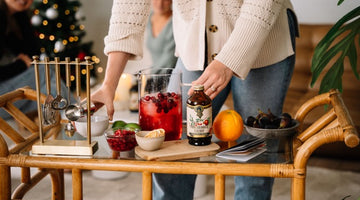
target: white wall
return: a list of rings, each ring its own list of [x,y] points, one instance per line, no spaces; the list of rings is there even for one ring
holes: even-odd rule
[[[84,22],[86,34],[83,41],[93,41],[94,45],[93,46],[93,50],[96,55],[100,58],[101,62],[99,66],[103,67],[105,70],[107,60],[107,56],[103,53],[104,45],[104,37],[107,35],[113,0],[80,0],[82,4],[82,8],[85,14],[86,19]],[[144,59],[140,61],[129,61],[126,67],[125,72],[129,73],[133,73],[143,68],[150,66],[151,60],[149,54],[145,49]]]
[[[84,39],[86,41],[90,40],[94,42],[94,52],[101,60],[100,66],[105,68],[107,59],[103,52],[104,44],[103,38],[106,36],[111,12],[112,0],[81,0],[82,4],[82,9],[84,9],[86,20],[84,21],[85,29],[87,34]],[[305,23],[309,24],[320,23],[331,24],[337,21],[342,16],[360,4],[360,0],[346,0],[341,6],[337,6],[338,0],[291,0],[298,17],[299,23]],[[149,66],[151,62],[148,53],[145,51],[145,58],[141,61],[133,61],[128,64],[125,71],[131,73],[136,71],[139,69]]]
[[[332,24],[339,20],[342,16],[356,7],[360,5],[360,0],[346,0],[339,6],[337,6],[338,0],[290,0],[293,4],[295,12],[296,12],[298,17],[299,23],[312,24]]]

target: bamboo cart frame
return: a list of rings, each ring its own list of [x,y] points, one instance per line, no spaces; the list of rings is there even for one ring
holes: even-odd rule
[[[60,157],[31,156],[19,153],[22,151],[27,151],[36,139],[38,128],[35,123],[30,123],[24,115],[13,107],[12,103],[15,99],[24,98],[28,98],[32,99],[36,98],[33,91],[26,89],[20,89],[0,97],[0,106],[4,108],[23,124],[29,123],[26,127],[35,133],[29,138],[23,138],[7,125],[4,120],[0,119],[1,129],[7,135],[15,141],[17,145],[9,149],[1,134],[0,137],[0,172],[1,176],[0,187],[0,200],[19,199],[47,173],[52,172],[52,199],[64,199],[64,186],[63,173],[62,169],[72,168],[72,187],[74,200],[79,200],[83,199],[82,170],[102,170],[117,171],[142,172],[142,199],[147,200],[152,199],[152,173],[192,174],[203,174],[215,176],[215,200],[223,200],[225,197],[225,177],[238,175],[243,176],[260,176],[280,178],[292,178],[291,195],[292,200],[301,200],[305,199],[305,188],[306,168],[307,162],[312,153],[319,147],[324,144],[338,141],[342,141],[349,147],[356,147],[359,143],[359,136],[356,130],[349,114],[338,91],[333,90],[327,93],[316,96],[303,104],[294,117],[302,124],[303,120],[310,112],[313,108],[326,104],[330,104],[328,112],[316,121],[309,127],[302,131],[294,138],[293,143],[294,160],[293,163],[283,164],[267,163],[269,164],[243,163],[211,163],[203,162],[199,163],[178,161],[174,162],[166,161],[152,161],[134,160],[82,158]],[[10,167],[14,166],[22,167],[23,171],[22,176],[22,183],[11,196],[11,190]],[[28,167],[35,167],[40,168],[40,174],[30,177]]]

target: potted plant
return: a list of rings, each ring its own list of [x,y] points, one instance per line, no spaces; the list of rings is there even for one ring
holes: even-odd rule
[[[311,69],[312,75],[311,87],[313,87],[319,76],[330,61],[336,56],[338,56],[333,65],[329,69],[321,81],[319,92],[319,94],[327,92],[331,89],[337,89],[342,93],[342,77],[344,70],[344,62],[346,57],[348,57],[353,73],[359,81],[360,77],[357,68],[357,55],[356,42],[360,43],[360,39],[356,40],[356,35],[360,36],[360,5],[344,16],[338,21],[334,25],[318,44],[315,49],[314,52]],[[344,0],[339,0],[338,5],[342,4]]]

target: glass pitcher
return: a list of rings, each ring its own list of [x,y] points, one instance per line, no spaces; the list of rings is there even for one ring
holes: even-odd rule
[[[182,99],[181,88],[182,72],[176,72],[171,68],[164,68],[158,69],[150,68],[142,70],[138,73],[139,101],[139,123],[143,131],[144,130],[151,130],[161,128],[165,130],[165,141],[173,140],[177,140],[181,138],[182,130]]]

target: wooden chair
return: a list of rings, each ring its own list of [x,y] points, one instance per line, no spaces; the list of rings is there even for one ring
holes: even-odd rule
[[[2,134],[0,134],[0,159],[5,159],[11,155],[18,154],[25,149],[31,148],[32,144],[39,139],[39,126],[30,119],[13,104],[16,101],[24,99],[36,101],[37,97],[36,91],[28,88],[21,88],[0,96],[0,107],[6,111],[23,127],[30,132],[30,135],[26,137],[14,128],[6,121],[0,117],[0,130],[15,144],[10,146],[4,139]],[[0,187],[0,191],[7,191],[6,193],[0,192],[0,199],[22,199],[27,191],[28,191],[46,176],[50,174],[52,183],[52,199],[64,199],[64,184],[63,169],[40,169],[31,177],[30,167],[21,167],[21,182],[11,195],[11,179],[10,166],[2,165],[0,163],[0,172],[1,176]],[[57,134],[60,129],[60,115],[57,115],[57,123],[52,125],[46,126],[43,129],[43,133],[46,133],[44,138],[48,138]],[[41,102],[45,102],[45,96],[41,94]]]
[[[331,90],[330,92],[315,96],[304,103],[298,110],[294,118],[300,122],[299,133],[293,140],[294,168],[298,170],[298,174],[306,174],[306,168],[307,162],[312,153],[319,147],[325,144],[339,141],[343,141],[348,147],[355,148],[359,143],[359,136],[348,111],[339,92],[335,90]],[[305,199],[305,176],[301,177],[294,177],[292,184],[292,196],[297,198],[295,199]],[[305,130],[301,130],[304,120],[311,112],[315,108],[321,106],[325,109],[324,105],[328,105],[328,111],[309,126]]]

